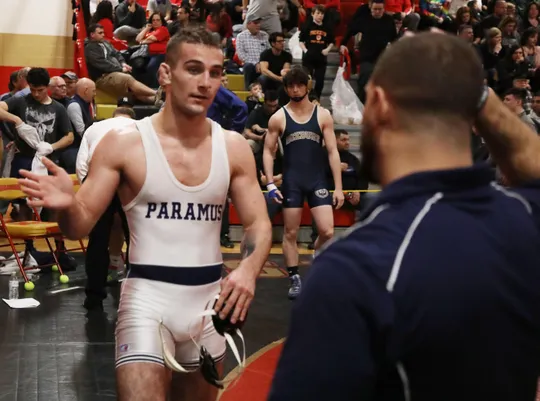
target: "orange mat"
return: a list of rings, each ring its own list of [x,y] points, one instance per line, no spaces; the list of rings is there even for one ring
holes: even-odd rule
[[[225,389],[218,398],[219,401],[266,401],[270,388],[273,376],[275,370],[279,359],[283,344],[282,339],[265,347],[253,355],[246,361],[247,365],[242,375],[234,385]],[[231,377],[234,371],[226,377]]]

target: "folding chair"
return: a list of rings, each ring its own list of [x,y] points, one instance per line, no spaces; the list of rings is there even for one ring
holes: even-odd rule
[[[64,273],[58,258],[58,250],[54,251],[49,238],[60,239],[64,239],[57,222],[46,222],[42,221],[39,214],[35,208],[32,208],[33,216],[33,220],[23,221],[7,221],[4,215],[0,212],[0,238],[6,238],[9,244],[0,244],[0,248],[6,247],[10,247],[18,264],[21,274],[24,279],[26,290],[34,286],[27,287],[26,284],[30,281],[25,270],[34,270],[40,268],[56,265],[60,274],[60,282],[67,283],[69,279]],[[45,239],[54,261],[49,264],[29,267],[25,267],[24,262],[29,255],[26,246],[23,258],[20,258],[16,247],[18,245],[25,245],[25,240],[38,240]],[[0,178],[0,200],[11,201],[19,199],[25,199],[26,195],[22,191],[16,178]],[[65,249],[59,252],[66,252],[76,250],[82,250],[84,254],[86,250],[82,240],[79,240],[80,248]],[[76,191],[81,187],[76,175],[71,175],[74,185]]]

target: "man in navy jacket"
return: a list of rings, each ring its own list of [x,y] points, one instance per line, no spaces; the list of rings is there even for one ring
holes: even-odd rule
[[[383,191],[358,224],[323,250],[315,259],[300,297],[295,301],[290,329],[273,382],[268,401],[380,401],[401,400],[428,401],[534,401],[540,369],[540,183],[533,181],[540,178],[540,140],[490,92],[484,89],[482,66],[473,49],[454,36],[426,33],[397,41],[382,55],[367,87],[362,144],[363,164],[371,181],[381,183]],[[473,165],[470,143],[470,132],[472,124],[484,138],[501,171],[514,188],[504,188],[495,183],[494,173],[486,165]]]

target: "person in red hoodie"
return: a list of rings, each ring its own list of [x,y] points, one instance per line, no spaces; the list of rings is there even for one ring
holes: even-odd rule
[[[318,5],[325,5],[325,15],[323,23],[327,26],[331,28],[335,28],[339,23],[341,19],[340,16],[340,6],[341,0],[303,0],[303,7],[306,11],[306,25],[311,23],[313,19],[312,14],[312,8]]]
[[[396,13],[400,13],[402,18],[403,23],[403,27],[411,31],[416,31],[418,27],[420,20],[420,15],[414,12],[411,0],[384,0],[386,13],[392,15]]]

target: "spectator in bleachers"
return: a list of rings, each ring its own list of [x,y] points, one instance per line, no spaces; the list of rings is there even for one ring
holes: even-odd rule
[[[242,15],[242,0],[230,0],[225,2],[226,8],[227,8],[227,12],[230,16],[232,21],[233,27],[233,29],[237,29],[235,27],[237,24],[241,30],[241,25],[243,24]]]
[[[457,18],[457,14],[460,8],[467,7],[467,4],[469,0],[451,0],[448,9],[448,14],[454,18]],[[482,5],[482,1],[480,0],[474,0],[478,7],[481,9]]]
[[[512,87],[525,90],[525,99],[523,103],[523,107],[526,113],[534,119],[531,115],[533,114],[532,109],[533,95],[532,97],[529,75],[526,73],[515,77],[512,83]]]
[[[474,40],[474,30],[472,26],[470,25],[464,24],[459,27],[458,32],[458,36],[468,42],[472,44],[473,44]]]
[[[226,47],[227,39],[232,38],[233,32],[232,25],[232,21],[229,15],[228,16],[224,3],[218,2],[209,6],[210,11],[206,19],[206,28],[210,31],[216,33],[219,37],[221,41],[222,47]]]
[[[276,32],[283,33],[279,13],[277,8],[278,0],[243,0],[242,6],[246,16],[245,15],[246,22],[249,16],[256,19],[261,19],[261,29],[271,35],[271,34]],[[299,13],[304,16],[306,13],[304,7],[300,4],[298,0],[290,0],[299,9]]]
[[[458,9],[455,17],[451,26],[450,33],[457,33],[461,25],[470,25],[477,30],[475,27],[478,25],[478,21],[474,20],[472,17],[470,10],[467,6],[465,6]]]
[[[107,1],[105,0],[90,0],[89,5],[89,10],[91,15],[93,15],[96,13],[99,6],[103,1]],[[111,2],[113,9],[117,7],[122,0],[106,0]]]
[[[92,24],[98,24],[103,26],[104,32],[104,38],[110,42],[112,42],[114,37],[114,20],[113,7],[112,3],[108,0],[102,0],[97,6],[95,13],[92,16],[90,22]]]
[[[30,88],[27,79],[28,72],[30,71],[31,67],[25,67],[18,71],[17,88],[17,92],[12,96],[17,97],[24,97],[30,94]]]
[[[425,29],[434,27],[439,29],[446,30],[451,29],[451,18],[448,13],[448,11],[445,7],[445,0],[420,0],[419,4],[422,23],[423,28]]]
[[[265,32],[261,30],[261,18],[254,15],[250,15],[246,17],[246,25],[247,29],[240,33],[236,39],[236,54],[243,66],[243,71],[245,87],[247,89],[260,75],[260,57],[262,52],[270,48],[269,39],[269,35]]]
[[[76,170],[76,160],[82,137],[87,129],[93,124],[95,117],[95,112],[94,99],[96,92],[95,82],[87,78],[82,78],[78,81],[75,96],[71,99],[67,108],[69,118],[74,130],[74,142],[60,154],[60,165],[70,174],[75,174]]]
[[[402,21],[403,26],[408,30],[412,31],[416,31],[418,27],[420,20],[420,15],[413,11],[413,6],[411,0],[385,0],[385,12],[390,15],[399,14],[401,15]]]
[[[279,96],[277,91],[268,90],[264,94],[264,101],[263,106],[256,109],[251,112],[248,117],[243,134],[251,147],[254,154],[260,153],[263,149],[265,136],[268,130],[268,123],[271,116],[276,112],[279,107],[279,102],[278,104]]]
[[[248,110],[248,115],[255,109],[260,107],[262,102],[264,101],[264,96],[261,83],[257,81],[250,84],[249,88],[250,94],[246,99],[246,103]]]
[[[63,79],[66,84],[66,95],[69,99],[70,98],[74,96],[76,91],[76,85],[78,81],[78,75],[71,71],[69,71],[64,73],[60,76]]]
[[[529,126],[532,131],[538,133],[538,131],[535,124],[529,115],[524,111],[523,104],[526,99],[526,92],[524,89],[516,88],[511,88],[505,93],[504,98],[504,102],[507,107],[513,112],[518,115],[522,122]]]
[[[171,37],[182,29],[186,27],[190,21],[190,9],[185,6],[179,6],[176,11],[176,19],[170,24],[168,26],[169,33]]]
[[[162,15],[168,24],[171,20],[171,16],[173,9],[172,5],[170,0],[149,0],[146,9],[147,13],[152,14],[157,12]]]
[[[540,120],[540,92],[536,92],[531,100],[531,111],[530,115],[532,119],[533,118]]]
[[[339,23],[341,19],[340,12],[340,6],[341,0],[303,0],[303,6],[306,11],[306,20],[304,25],[308,24],[312,21],[314,8],[318,5],[325,7],[324,24],[333,30],[335,30]]]
[[[156,91],[136,80],[129,73],[132,69],[125,61],[121,54],[113,48],[111,44],[104,40],[104,34],[103,27],[98,24],[92,24],[89,28],[89,38],[85,40],[85,54],[88,70],[90,77],[96,84],[97,88],[113,95],[118,98],[127,95],[129,90],[139,100],[145,103],[152,104],[156,103]]]
[[[514,17],[510,16],[504,17],[499,26],[502,34],[502,46],[506,47],[518,45],[520,44],[520,36],[517,30],[517,21]]]
[[[58,153],[69,146],[73,141],[74,137],[66,109],[59,103],[49,97],[48,90],[50,79],[49,73],[44,68],[32,68],[28,71],[26,79],[30,88],[30,94],[23,97],[13,97],[4,102],[0,102],[0,120],[10,122],[18,129],[24,129],[25,124],[36,130],[41,141],[37,147],[53,151],[47,156],[54,161],[58,161]],[[19,169],[32,170],[32,162],[37,150],[24,141],[19,134],[15,132],[14,144],[16,149],[11,162],[10,176],[20,178]],[[61,267],[68,270],[73,268],[73,261],[67,254],[63,253],[59,255]],[[26,203],[22,203],[19,209],[25,216],[23,220],[31,220],[31,214],[26,207]],[[26,241],[26,250],[32,252],[34,257],[38,258],[32,241]],[[57,250],[65,249],[63,241],[56,241]]]
[[[496,67],[498,80],[497,81],[497,89],[498,93],[504,93],[512,87],[514,79],[518,77],[527,77],[531,66],[524,56],[523,48],[517,45],[515,45],[508,48],[504,59],[499,62]]]
[[[347,50],[346,46],[350,38],[354,37],[357,34],[361,32],[362,36],[358,46],[359,52],[360,71],[358,81],[358,94],[362,103],[365,103],[365,94],[364,87],[367,83],[375,66],[376,61],[389,44],[397,38],[397,34],[393,18],[385,13],[384,0],[373,0],[370,4],[370,14],[361,16],[350,23],[341,43],[340,50],[343,54]]]
[[[540,7],[537,2],[531,1],[527,6],[524,13],[524,17],[522,20],[522,24],[520,28],[523,32],[529,28],[533,28],[538,29],[540,26]]]
[[[136,36],[136,42],[142,45],[148,45],[148,51],[149,55],[144,62],[143,70],[145,70],[145,77],[144,82],[153,87],[159,87],[159,84],[157,80],[157,74],[159,66],[165,59],[165,53],[170,36],[165,19],[159,12],[155,12],[149,17],[147,26]]]
[[[24,97],[13,97],[4,102],[0,102],[0,120],[9,122],[18,127],[24,122],[36,129],[42,141],[51,144],[54,153],[48,157],[55,159],[58,151],[67,147],[73,142],[73,133],[66,109],[60,104],[49,97],[48,92],[50,77],[46,69],[40,68],[32,68],[28,73],[27,80],[30,86],[31,93]],[[19,169],[31,170],[32,160],[37,150],[26,143],[20,136],[16,134],[15,143],[18,151],[14,156],[12,163],[11,176],[19,178]]]
[[[51,98],[55,100],[67,108],[69,100],[67,96],[67,86],[63,78],[59,76],[55,76],[51,78],[49,85],[50,94]]]
[[[533,77],[532,87],[535,91],[540,89],[540,46],[538,46],[538,30],[534,28],[527,28],[523,34],[521,40],[521,44],[523,51],[524,56],[526,60],[530,63],[531,67],[531,73]]]
[[[10,78],[8,84],[8,92],[1,95],[0,96],[0,101],[4,101],[11,97],[18,91],[18,87],[17,84],[19,72],[15,71],[10,74]]]
[[[512,3],[509,2],[505,5],[507,5],[507,9],[506,16],[512,17],[516,19],[518,26],[518,30],[522,23],[522,19],[520,15],[520,13],[518,13],[516,5]],[[516,3],[518,2],[517,0]]]
[[[322,94],[327,65],[327,57],[334,44],[334,33],[332,27],[323,22],[325,15],[325,7],[321,5],[315,5],[312,9],[312,17],[300,31],[299,40],[299,44],[303,52],[302,60],[302,64],[307,70],[310,76],[316,81],[314,89],[316,95],[319,99]]]
[[[286,26],[286,22],[290,17],[290,9],[287,0],[278,0],[277,4],[277,8],[282,28],[282,33],[286,34],[288,30]]]
[[[487,76],[489,86],[494,87],[497,83],[495,70],[498,63],[505,58],[506,49],[502,47],[502,32],[497,28],[494,27],[487,30],[485,40],[478,44],[477,49],[481,58],[484,70]]]
[[[283,33],[275,32],[269,36],[269,41],[271,48],[263,51],[260,55],[260,63],[261,77],[259,78],[265,91],[270,89],[277,90],[283,87],[283,78],[291,67],[293,59],[291,54],[284,50],[285,44],[285,39]]]
[[[502,21],[502,20],[506,14],[506,4],[505,0],[495,0],[494,5],[493,14],[483,18],[478,27],[479,31],[476,36],[483,38],[488,30],[492,28],[498,27]]]
[[[183,0],[182,5],[190,10],[190,14],[189,17],[192,22],[199,23],[203,23],[206,19],[206,8],[205,4],[203,0]]]
[[[354,154],[349,151],[350,147],[350,135],[346,130],[340,129],[335,130],[336,141],[341,163],[342,179],[343,191],[367,190],[369,186],[368,180],[361,174],[360,161]],[[359,192],[354,192],[347,195],[345,205],[349,204],[356,208],[360,205],[361,195]],[[329,176],[330,182],[333,182],[331,174]]]
[[[235,131],[239,133],[243,132],[247,118],[247,106],[235,93],[226,88],[223,84],[223,79],[222,81],[222,85],[219,89],[212,104],[208,110],[207,117],[220,124],[223,128]]]
[[[133,41],[146,24],[146,13],[144,8],[136,2],[138,0],[125,0],[120,4],[119,4],[115,11],[116,16],[114,36],[122,40],[126,40],[129,42]]]

